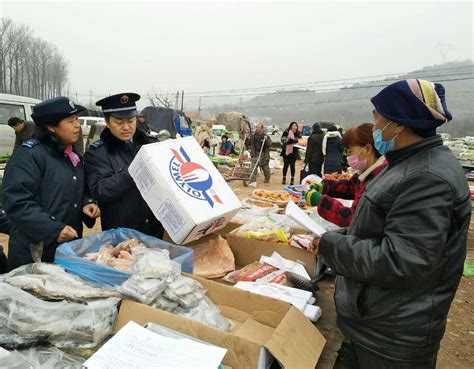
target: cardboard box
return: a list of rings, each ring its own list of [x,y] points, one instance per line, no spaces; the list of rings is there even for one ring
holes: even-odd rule
[[[156,217],[162,224],[173,241],[178,244],[184,244],[200,238],[225,226],[241,207],[240,201],[193,137],[187,137],[142,146],[139,152],[129,167],[129,171],[143,197]]]
[[[317,257],[313,254],[304,250],[293,247],[286,244],[265,241],[237,236],[235,234],[236,230],[227,235],[226,238],[233,253],[234,254],[236,266],[241,267],[260,260],[261,255],[271,256],[274,251],[278,252],[282,256],[287,259],[301,262],[304,266],[311,278],[313,278],[317,275],[318,269]],[[306,232],[293,230],[294,234]]]
[[[152,307],[128,300],[123,301],[114,329],[115,333],[130,320],[140,324],[154,322],[218,346],[229,349],[223,361],[225,365],[241,369],[265,369],[269,352],[286,369],[315,368],[326,341],[318,330],[299,310],[284,302],[257,295],[222,284],[194,276],[189,276],[200,282],[206,288],[208,297],[220,308],[222,313],[234,323],[230,332],[224,332],[205,325]]]

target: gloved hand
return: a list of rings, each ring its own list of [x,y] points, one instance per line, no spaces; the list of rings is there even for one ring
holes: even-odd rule
[[[321,183],[314,183],[310,186],[310,190],[313,190],[319,192],[320,194],[324,194],[325,192],[325,186],[324,182],[319,182]]]
[[[312,206],[318,206],[321,200],[322,196],[323,195],[319,192],[315,190],[310,190],[305,193],[306,203]]]

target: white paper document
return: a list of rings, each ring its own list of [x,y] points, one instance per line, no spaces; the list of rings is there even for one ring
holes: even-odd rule
[[[285,271],[290,271],[310,280],[311,279],[309,275],[302,264],[288,259],[283,258],[281,255],[274,251],[270,258],[269,256],[262,255],[260,259],[260,263],[264,263]]]
[[[291,200],[287,205],[285,210],[285,214],[302,227],[306,229],[318,237],[321,237],[326,231],[325,229],[316,223],[303,211],[293,202]]]
[[[89,359],[84,363],[85,367],[91,369],[176,369],[180,368],[197,369],[217,369],[228,350],[215,346],[201,343],[188,339],[178,339],[165,337],[147,330],[134,322],[130,321]]]

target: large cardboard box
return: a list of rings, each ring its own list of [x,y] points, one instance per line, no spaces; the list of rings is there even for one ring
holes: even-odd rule
[[[162,224],[173,241],[178,244],[182,244],[190,242],[224,227],[241,207],[240,201],[193,137],[181,138],[183,139],[169,140],[143,146],[129,167],[129,171],[143,197],[157,218]]]
[[[289,304],[201,278],[194,276],[189,276],[200,282],[206,288],[208,297],[220,308],[223,315],[232,321],[233,326],[230,332],[224,332],[205,325],[152,307],[128,300],[123,301],[114,329],[116,332],[130,320],[140,324],[154,322],[218,346],[229,349],[222,364],[241,369],[256,369],[265,368],[269,353],[286,369],[314,369],[325,344],[325,339],[315,326],[297,309]]]
[[[311,278],[313,278],[317,275],[318,269],[317,257],[313,254],[304,250],[293,247],[286,244],[264,241],[237,236],[234,231],[227,235],[226,238],[234,255],[236,266],[241,267],[260,260],[261,255],[270,256],[276,251],[285,258],[291,260],[301,262],[304,266]],[[305,233],[301,231],[294,231],[293,234],[302,233]]]

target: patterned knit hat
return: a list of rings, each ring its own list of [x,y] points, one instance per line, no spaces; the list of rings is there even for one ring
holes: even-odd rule
[[[447,109],[445,98],[445,88],[440,84],[418,79],[410,79],[396,82],[386,87],[370,100],[377,112],[386,118],[398,124],[412,128],[415,132],[423,137],[430,137],[436,135],[436,128],[452,119],[452,115]]]

